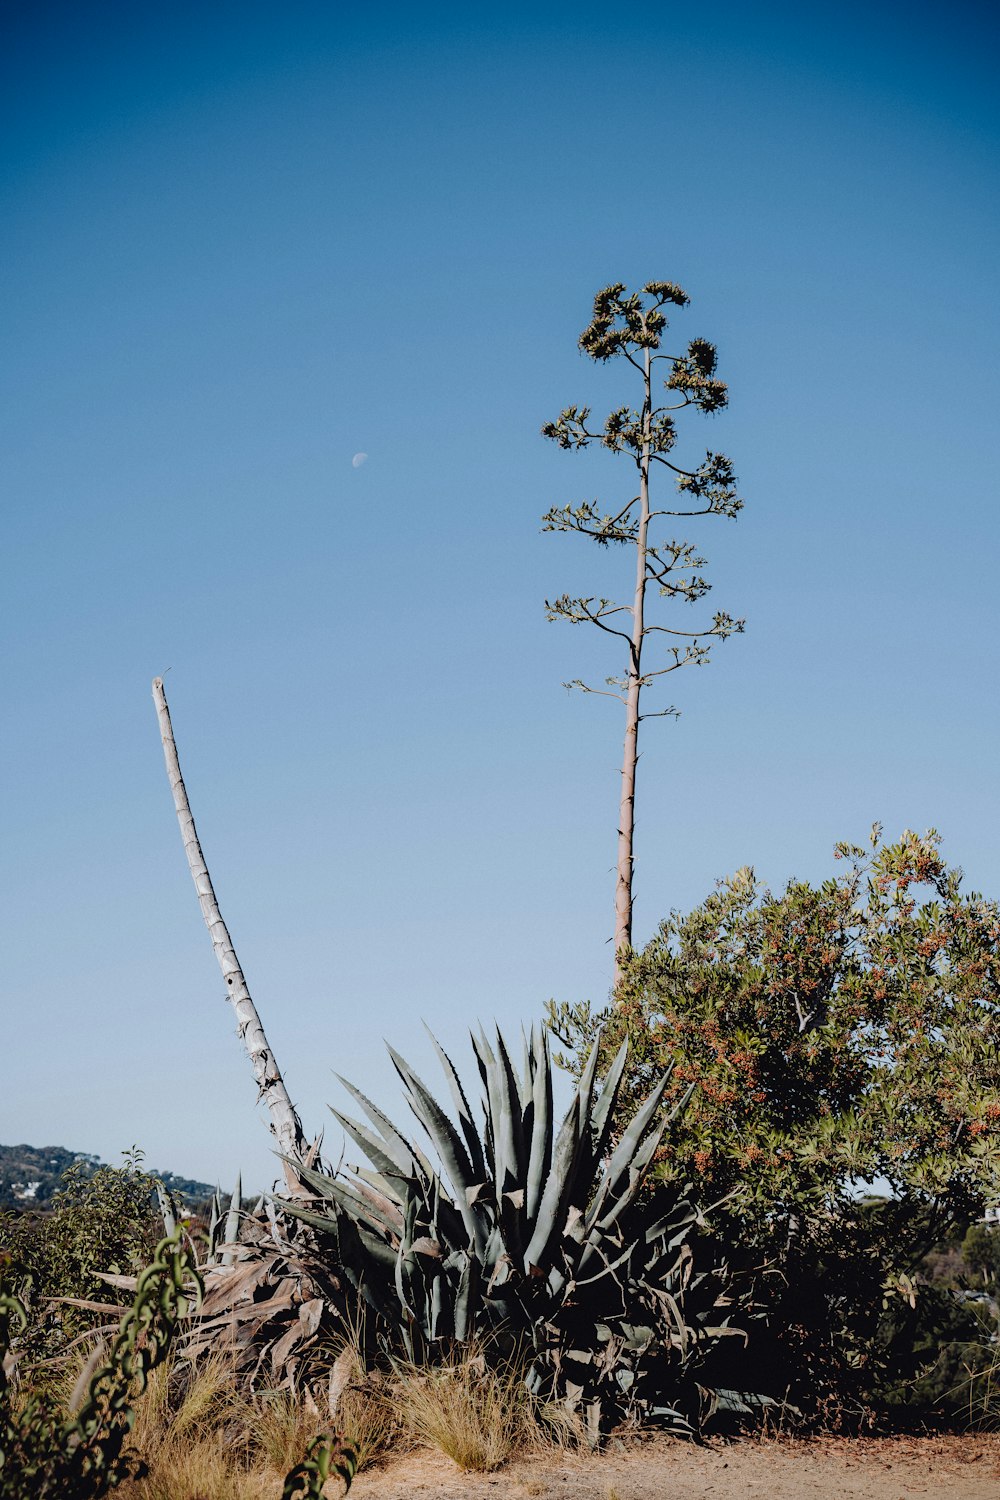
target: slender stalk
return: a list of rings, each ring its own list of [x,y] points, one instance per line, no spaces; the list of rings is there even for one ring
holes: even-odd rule
[[[619,815],[614,944],[615,960],[614,982],[616,987],[621,977],[621,961],[632,940],[635,793],[640,715],[642,645],[645,633],[644,610],[647,575],[647,541],[650,518],[649,486],[651,398],[651,359],[648,347],[644,352],[643,443],[639,461],[640,477],[640,512],[636,543],[636,574],[633,607],[633,624],[627,680],[626,716]]]
[[[619,807],[614,926],[615,992],[622,1000],[625,957],[632,950],[634,883],[634,830],[639,727],[645,718],[676,716],[674,707],[642,712],[643,690],[686,665],[700,665],[708,660],[712,642],[743,631],[745,622],[719,610],[701,629],[686,630],[645,622],[647,585],[653,580],[664,599],[693,603],[712,587],[701,572],[706,563],[690,542],[650,538],[651,523],[666,516],[736,516],[743,507],[730,458],[710,450],[695,468],[684,468],[669,459],[677,436],[673,414],[689,406],[709,415],[727,406],[727,385],[716,377],[716,348],[706,339],[691,339],[685,352],[659,352],[670,306],[687,307],[689,300],[683,289],[672,282],[652,281],[630,296],[622,282],[609,285],[595,295],[592,321],[579,337],[579,348],[599,364],[622,356],[643,380],[642,410],[626,405],[611,411],[601,428],[590,424],[590,406],[571,405],[542,427],[542,434],[570,452],[598,443],[616,455],[628,455],[639,471],[639,493],[605,515],[599,501],[552,507],[543,516],[544,530],[586,535],[602,547],[635,546],[634,602],[622,605],[608,598],[562,596],[545,602],[548,619],[591,624],[626,643],[629,663],[624,674],[606,679],[608,691],[578,679],[564,685],[621,702],[626,710]],[[674,475],[681,502],[651,511],[650,486],[653,463],[663,464]],[[652,393],[653,364],[664,360],[669,371],[663,388],[679,398],[656,407]],[[654,634],[667,637],[660,665],[644,666],[644,639]],[[609,623],[613,617],[632,614],[631,632]]]
[[[198,836],[182,775],[162,678],[153,679],[152,690],[159,723],[166,766],[187,860],[200,905],[227,988],[227,996],[237,1020],[238,1031],[246,1049],[258,1087],[258,1099],[267,1107],[272,1133],[282,1154],[300,1162],[308,1150],[301,1123],[289,1096],[279,1068],[251,996],[217,900]],[[285,1178],[291,1192],[302,1192],[301,1184],[292,1166],[285,1162]]]

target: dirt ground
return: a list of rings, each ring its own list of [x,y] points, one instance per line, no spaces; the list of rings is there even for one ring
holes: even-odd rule
[[[429,1500],[523,1500],[699,1500],[710,1495],[721,1500],[906,1500],[913,1495],[928,1500],[1000,1500],[1000,1434],[955,1437],[745,1442],[700,1447],[657,1439],[596,1457],[527,1457],[492,1475],[462,1474],[451,1461],[437,1454],[413,1454],[378,1472],[360,1474],[350,1492],[360,1500],[410,1500],[417,1494]]]

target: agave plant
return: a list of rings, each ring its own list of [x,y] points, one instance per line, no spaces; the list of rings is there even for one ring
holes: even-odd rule
[[[410,1106],[437,1158],[433,1161],[354,1086],[341,1079],[368,1123],[333,1112],[368,1164],[343,1171],[300,1168],[313,1200],[283,1201],[281,1208],[313,1227],[331,1273],[372,1311],[384,1341],[414,1359],[433,1358],[435,1347],[493,1335],[526,1349],[531,1392],[581,1412],[594,1436],[623,1417],[658,1418],[674,1428],[691,1430],[706,1394],[694,1378],[707,1352],[730,1328],[720,1267],[695,1268],[690,1240],[702,1221],[698,1207],[673,1188],[643,1194],[648,1170],[672,1116],[661,1113],[667,1074],[611,1146],[615,1107],[626,1059],[624,1044],[599,1089],[596,1085],[597,1047],[560,1125],[554,1117],[552,1064],[546,1034],[533,1029],[518,1072],[498,1030],[494,1047],[481,1035],[472,1039],[482,1084],[483,1131],[478,1131],[464,1089],[448,1055],[434,1042],[451,1094],[457,1125],[401,1056],[388,1049]]]

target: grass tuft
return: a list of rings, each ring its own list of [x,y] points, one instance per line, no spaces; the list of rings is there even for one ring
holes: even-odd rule
[[[193,1441],[169,1443],[162,1447],[151,1464],[149,1478],[132,1485],[125,1486],[118,1492],[123,1500],[273,1500],[276,1493],[275,1478],[270,1472],[246,1469],[238,1464],[219,1432]]]
[[[238,1425],[245,1434],[256,1459],[262,1460],[271,1471],[283,1474],[300,1461],[313,1439],[329,1427],[313,1405],[307,1404],[299,1394],[286,1389],[262,1390],[238,1404],[235,1414]]]
[[[394,1380],[377,1371],[366,1371],[355,1345],[348,1344],[340,1356],[347,1361],[346,1379],[336,1404],[333,1419],[344,1440],[352,1446],[357,1456],[357,1472],[370,1467],[386,1456],[390,1449],[398,1446],[402,1425],[399,1409],[399,1395]]]
[[[416,1442],[438,1449],[464,1470],[492,1473],[516,1453],[538,1446],[543,1436],[519,1366],[513,1361],[490,1368],[480,1351],[472,1350],[457,1355],[450,1363],[434,1368],[405,1365],[397,1366],[399,1402],[404,1425]]]

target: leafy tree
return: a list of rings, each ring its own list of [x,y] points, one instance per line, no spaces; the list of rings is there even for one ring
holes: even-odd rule
[[[597,362],[623,357],[639,375],[641,400],[638,409],[623,405],[610,413],[600,431],[590,427],[590,408],[569,406],[541,432],[569,451],[597,444],[632,461],[637,472],[639,492],[605,513],[596,501],[549,510],[543,518],[545,530],[579,533],[605,548],[610,545],[634,548],[635,578],[631,604],[619,604],[607,598],[561,596],[545,603],[549,619],[591,624],[625,645],[625,671],[598,688],[579,680],[569,685],[617,699],[626,710],[619,821],[614,938],[617,982],[632,939],[634,813],[639,727],[644,718],[677,715],[674,707],[646,710],[643,691],[682,666],[706,664],[713,641],[743,630],[744,622],[719,611],[700,630],[686,630],[647,619],[647,596],[652,586],[662,598],[691,604],[703,598],[711,587],[704,575],[705,560],[690,542],[652,535],[651,528],[660,517],[736,516],[742,507],[730,458],[710,450],[695,468],[681,467],[672,456],[677,437],[676,413],[691,407],[710,415],[727,406],[727,387],[716,375],[716,347],[702,338],[692,339],[684,353],[660,352],[667,324],[666,307],[686,307],[689,296],[672,282],[649,282],[639,294],[627,295],[623,283],[612,284],[596,295],[592,320],[579,339],[580,349]],[[653,507],[652,480],[660,468],[673,475],[680,498],[677,508]],[[654,365],[666,364],[666,404],[656,405]],[[654,634],[665,638],[665,652],[648,660]]]
[[[769,1215],[781,1204],[800,1209],[804,1197],[827,1203],[858,1181],[886,1180],[896,1196],[917,1194],[939,1203],[950,1217],[975,1213],[1000,1187],[1000,1078],[995,1064],[1000,1041],[1000,907],[961,889],[961,872],[946,868],[935,832],[884,845],[876,828],[870,852],[840,844],[845,873],[816,887],[793,880],[778,896],[759,886],[751,869],[739,871],[690,914],[672,913],[646,950],[629,958],[615,1008],[598,1014],[585,1006],[549,1006],[549,1026],[574,1055],[568,1060],[576,1072],[598,1034],[602,1057],[611,1058],[626,1035],[631,1044],[628,1087],[638,1099],[669,1062],[675,1065],[669,1089],[676,1095],[693,1083],[696,1090],[662,1170],[697,1181],[705,1198],[723,1196],[737,1185]]]
[[[643,952],[628,957],[614,1006],[600,1014],[585,1006],[550,1006],[549,1025],[570,1051],[569,1066],[577,1072],[596,1043],[604,1067],[626,1036],[632,1045],[626,1087],[635,1099],[672,1062],[666,1107],[692,1085],[691,1104],[675,1125],[658,1164],[662,1179],[692,1182],[703,1204],[731,1195],[712,1217],[722,1236],[756,1246],[756,1261],[770,1270],[756,1281],[783,1349],[775,1359],[809,1364],[814,1391],[819,1377],[870,1392],[892,1365],[900,1339],[884,1337],[888,1309],[921,1302],[916,1280],[923,1256],[952,1223],[973,1218],[1000,1195],[1000,907],[961,888],[961,872],[945,866],[934,831],[885,845],[876,826],[869,849],[838,845],[844,872],[819,886],[793,880],[779,895],[761,888],[748,868],[725,882],[693,913],[673,913]],[[858,1200],[860,1183],[887,1185],[891,1197],[873,1208]],[[907,1313],[900,1338],[912,1333]]]
[[[968,1228],[962,1244],[962,1255],[966,1264],[976,1275],[980,1276],[985,1287],[996,1286],[1000,1279],[1000,1226],[995,1224],[975,1223]]]
[[[10,1259],[11,1273],[32,1315],[23,1342],[31,1354],[55,1353],[63,1343],[95,1320],[85,1309],[50,1303],[51,1298],[67,1297],[108,1303],[120,1300],[114,1289],[100,1279],[100,1272],[134,1275],[149,1259],[162,1227],[152,1204],[156,1180],[142,1170],[142,1153],[133,1148],[120,1167],[99,1166],[95,1172],[87,1160],[73,1164],[63,1175],[62,1187],[52,1200],[52,1212],[41,1216],[8,1213],[0,1214],[0,1248]]]

